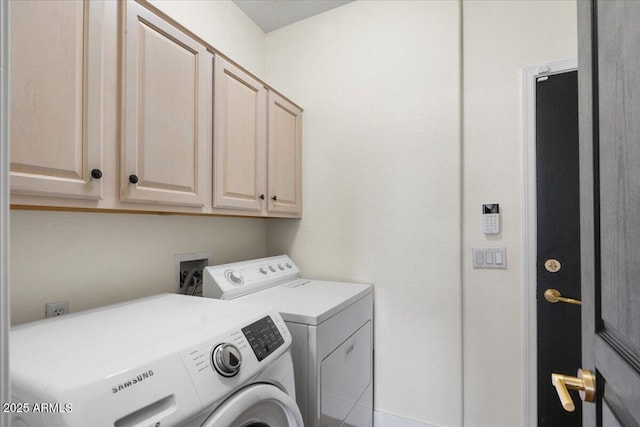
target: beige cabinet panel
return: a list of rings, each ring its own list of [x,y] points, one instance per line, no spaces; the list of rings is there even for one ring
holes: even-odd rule
[[[92,169],[95,176],[101,175],[102,165],[102,2],[44,0],[40,1],[12,1],[9,5],[11,27],[10,90],[11,193],[93,199],[100,199],[102,192],[102,180],[92,178]]]
[[[268,137],[268,213],[278,213],[301,214],[301,152],[302,112],[299,108],[276,93],[270,90],[269,95],[268,122],[269,120]]]
[[[214,80],[215,84],[214,97],[214,189],[213,202],[214,208],[233,208],[261,212],[265,203],[266,183],[266,162],[267,92],[262,83],[219,56],[216,56]]]
[[[121,174],[121,200],[128,201],[200,206],[205,204],[204,184],[211,167],[206,147],[210,143],[212,76],[212,56],[203,45],[136,2],[126,2],[126,27],[124,53],[124,117]]]

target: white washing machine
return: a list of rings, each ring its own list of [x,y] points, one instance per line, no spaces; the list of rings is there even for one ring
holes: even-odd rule
[[[297,401],[307,427],[355,426],[360,427],[371,427],[373,422],[373,287],[368,284],[362,284],[301,279],[299,270],[287,255],[273,257],[209,267],[205,268],[203,283],[203,296],[272,306],[281,313],[293,337],[292,352],[294,364]]]
[[[167,294],[17,326],[11,332],[11,357],[12,401],[9,407],[13,427],[84,427],[89,426],[134,427],[194,426],[215,427],[303,427],[301,415],[296,403],[292,361],[289,349],[291,337],[281,316],[274,310],[261,306]]]

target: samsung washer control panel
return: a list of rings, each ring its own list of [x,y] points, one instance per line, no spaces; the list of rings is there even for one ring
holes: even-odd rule
[[[282,345],[284,344],[284,339],[270,316],[267,316],[243,328],[242,331],[258,360],[261,361],[268,356]]]
[[[180,353],[200,400],[205,407],[214,404],[236,387],[246,383],[254,378],[276,359],[288,350],[292,339],[284,321],[279,313],[272,308],[255,305],[241,305],[251,308],[247,311],[256,314],[252,316],[247,315],[242,322],[220,334],[214,333],[209,337],[191,346],[185,347]]]

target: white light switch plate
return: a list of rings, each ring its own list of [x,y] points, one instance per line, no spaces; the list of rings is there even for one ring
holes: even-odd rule
[[[502,247],[500,248],[472,248],[472,261],[474,269],[506,269],[507,267],[506,248]]]

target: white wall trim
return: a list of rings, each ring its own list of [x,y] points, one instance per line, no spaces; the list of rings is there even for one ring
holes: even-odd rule
[[[379,411],[374,411],[374,427],[437,427],[431,425],[416,421],[405,418],[395,415]]]
[[[9,35],[8,2],[2,1],[0,5],[0,147],[0,380],[0,402],[10,402],[9,361],[9,340],[10,318],[9,307],[9,201],[9,133],[8,129],[9,121],[8,99],[9,49],[8,39]],[[8,427],[10,423],[9,414],[1,412],[0,417],[0,427]]]
[[[536,169],[536,79],[543,76],[557,74],[577,70],[577,58],[572,58],[535,66],[530,66],[522,69],[521,80],[521,119],[522,186],[523,234],[522,238],[523,268],[523,355],[524,359],[523,416],[523,426],[537,427],[537,342],[536,289]]]

